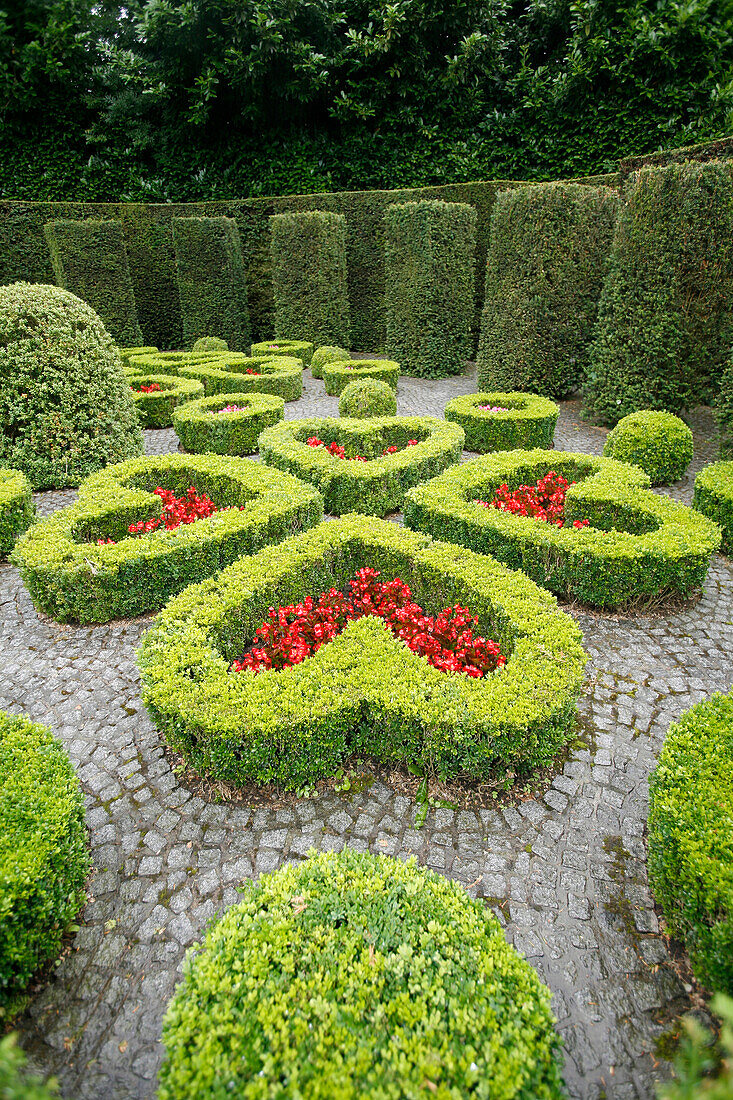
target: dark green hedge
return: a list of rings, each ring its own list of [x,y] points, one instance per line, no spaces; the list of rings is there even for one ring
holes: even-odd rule
[[[346,223],[343,215],[319,211],[304,213],[285,213],[272,216],[270,220],[272,236],[272,274],[275,309],[275,331],[280,336],[304,338],[316,344],[349,345],[350,329],[346,258]]]
[[[387,521],[352,515],[326,523],[251,558],[241,558],[217,577],[187,590],[167,605],[137,649],[145,704],[169,744],[201,772],[235,784],[276,782],[295,790],[335,771],[351,753],[365,753],[384,761],[420,766],[433,775],[482,777],[500,762],[525,769],[548,763],[574,732],[585,661],[579,629],[550,596],[521,573],[511,572],[489,557],[433,541]],[[497,641],[508,660],[501,672],[481,679],[439,672],[392,635],[373,616],[358,620],[311,658],[280,671],[229,673],[230,663],[244,651],[271,608],[299,601],[333,587],[340,591],[361,567],[375,567],[386,580],[398,576],[411,587],[415,600],[433,614],[457,602],[476,613],[481,633]]]
[[[414,863],[345,849],[340,853],[313,853],[306,862],[288,865],[245,886],[245,896],[208,933],[202,951],[188,956],[182,980],[167,1010],[162,1034],[167,1054],[160,1076],[159,1100],[214,1100],[224,1079],[233,1096],[324,1097],[417,1097],[430,1090],[443,1097],[478,1095],[482,1082],[492,1081],[492,1092],[506,1100],[559,1100],[563,1096],[558,1037],[554,1029],[550,993],[524,958],[507,944],[499,922],[481,901],[471,899],[461,885]],[[287,975],[289,994],[283,997],[283,975]]]
[[[347,385],[352,382],[364,379],[372,379],[384,382],[396,391],[400,370],[400,363],[387,359],[363,360],[335,360],[323,365],[322,372],[326,393],[330,396],[339,396]]]
[[[93,308],[100,317],[115,342],[123,346],[144,343],[138,320],[135,300],[121,222],[117,220],[59,220],[48,222],[44,228],[56,283],[75,294]]]
[[[605,264],[610,250],[619,195],[609,188],[562,183],[548,183],[500,192],[492,212],[482,323],[478,355],[478,389],[534,392],[550,398],[563,398],[578,388],[584,379],[593,329],[596,320]]]
[[[550,448],[553,444],[554,434],[560,408],[547,398],[538,395],[516,392],[482,392],[453,398],[447,403],[444,412],[445,419],[460,425],[465,431],[465,449],[481,453],[519,449]],[[496,413],[479,408],[484,405],[505,408],[509,411]]]
[[[243,456],[256,452],[258,439],[263,430],[284,418],[284,402],[281,397],[260,393],[245,393],[239,392],[194,400],[173,409],[173,426],[182,445],[188,452]],[[219,411],[231,404],[244,411],[230,412]]]
[[[30,482],[20,470],[0,466],[0,559],[6,558],[16,540],[31,524],[35,517],[35,505],[33,501]]]
[[[169,375],[129,372],[128,377],[140,424],[144,428],[166,428],[172,426],[174,409],[180,404],[194,400],[204,395],[204,385],[196,379]],[[138,392],[141,385],[159,384],[162,390],[149,393]]]
[[[349,381],[340,393],[338,410],[341,417],[364,419],[396,415],[396,399],[394,391],[386,382],[370,377]]]
[[[386,243],[385,247],[387,354],[400,363],[403,373],[419,377],[440,378],[460,373],[471,350],[470,331],[475,271],[476,211],[466,204],[425,201],[391,205],[386,212]]]
[[[693,507],[719,525],[722,531],[722,551],[733,557],[733,461],[724,461],[707,466],[698,473],[695,480],[693,500]]]
[[[720,457],[724,459],[733,459],[733,360],[730,360],[722,373],[719,393],[716,400],[715,413],[719,434],[719,445]]]
[[[251,337],[247,292],[246,272],[238,227],[234,219],[223,217],[174,217],[172,222],[184,347],[192,347],[201,336],[219,337],[234,351],[246,351],[250,347]]]
[[[639,467],[647,474],[652,485],[668,485],[682,478],[693,458],[693,435],[688,425],[674,414],[654,411],[641,411],[622,418],[609,434],[603,449],[604,455]]]
[[[310,362],[310,369],[313,377],[319,379],[323,377],[323,367],[328,363],[334,362],[338,360],[348,361],[352,360],[351,352],[337,346],[324,345],[317,348],[313,353]]]

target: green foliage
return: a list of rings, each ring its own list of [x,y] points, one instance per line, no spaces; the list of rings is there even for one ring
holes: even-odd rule
[[[729,1100],[733,1093],[733,1001],[723,994],[718,994],[711,1000],[711,1009],[722,1018],[720,1033],[717,1038],[691,1015],[682,1020],[685,1033],[675,1058],[675,1080],[661,1085],[657,1089],[659,1100]]]
[[[720,457],[724,459],[733,459],[733,359],[731,359],[726,366],[722,373],[719,392],[716,401],[715,412],[719,433],[719,441]]]
[[[270,218],[272,237],[272,275],[275,310],[275,329],[278,334],[296,333],[317,344],[349,344],[349,307],[347,285],[346,246],[346,221],[342,215],[320,211],[277,214]]]
[[[386,314],[388,355],[399,362],[404,373],[418,377],[439,378],[461,373],[470,349],[470,325],[472,316],[476,235],[476,211],[466,204],[425,201],[391,205],[386,212]]]
[[[183,330],[183,344],[194,347],[202,335],[218,336],[221,347],[212,349],[244,351],[250,347],[251,335],[247,295],[246,273],[239,231],[235,220],[224,217],[173,217],[172,227]]]
[[[26,1058],[22,1050],[18,1047],[16,1033],[4,1036],[0,1042],[0,1096],[5,1100],[53,1100],[59,1096],[57,1082],[53,1078],[45,1083],[35,1076],[29,1076],[25,1070]]]
[[[131,358],[141,355],[153,354],[158,353],[158,348],[154,346],[134,346],[130,347],[118,347],[117,349],[122,361],[123,367],[128,367]]]
[[[464,436],[461,427],[430,417],[394,417],[371,420],[324,418],[282,421],[260,435],[259,446],[262,461],[316,486],[323,497],[326,512],[336,515],[352,512],[381,516],[400,509],[408,489],[437,475],[461,458]],[[306,441],[314,435],[329,443],[334,441],[344,446],[348,458],[357,454],[367,458],[366,462],[350,461],[333,456],[323,447],[310,447]],[[384,456],[383,451],[392,445],[400,449],[395,453]],[[417,439],[417,445],[407,446],[409,439]]]
[[[465,449],[481,453],[519,449],[548,448],[552,446],[559,410],[558,406],[546,398],[533,394],[519,393],[483,392],[454,398],[447,403],[444,412],[445,419],[460,425],[465,433]],[[496,413],[480,408],[480,406],[499,407],[508,411]]]
[[[263,430],[284,418],[284,401],[280,397],[259,393],[231,393],[223,395],[191,401],[173,410],[173,426],[184,449],[190,452],[226,455],[247,455],[256,451],[258,439]],[[221,412],[224,407],[231,404],[243,411],[231,412]]]
[[[228,351],[229,349],[226,341],[218,337],[212,336],[204,336],[197,339],[194,343],[192,349],[194,353],[202,351]]]
[[[616,229],[599,308],[599,319],[588,370],[585,397],[586,414],[596,422],[614,424],[629,413],[650,408],[678,413],[708,400],[719,388],[723,368],[733,345],[733,164],[714,161],[706,164],[675,164],[662,168],[644,168],[632,177]]]
[[[362,419],[377,417],[392,416],[396,415],[396,398],[393,390],[388,383],[371,377],[365,377],[349,382],[341,392],[339,402],[339,415],[343,417]]]
[[[280,338],[274,338],[257,343],[253,343],[251,349],[251,356],[268,359],[280,357],[296,358],[300,359],[305,367],[309,366],[313,355],[314,345],[304,340],[295,340]]]
[[[5,558],[12,548],[18,536],[28,528],[35,518],[35,505],[32,498],[30,482],[21,471],[5,467],[0,467],[0,559]]]
[[[140,423],[143,428],[163,428],[172,426],[174,409],[180,404],[202,397],[204,393],[204,386],[198,379],[157,374],[131,372],[127,374]],[[160,391],[145,393],[138,392],[142,385],[156,384],[161,387]]]
[[[10,1015],[19,1007],[18,999],[38,968],[58,954],[64,933],[86,899],[85,882],[89,870],[83,794],[63,746],[46,727],[33,724],[27,718],[0,713],[0,1014]]]
[[[656,898],[663,909],[670,933],[685,943],[696,977],[715,991],[733,994],[733,697],[717,693],[710,699],[693,707],[669,728],[657,766],[650,779],[649,840],[649,877]]]
[[[227,1089],[236,1097],[335,1098],[417,1096],[429,1089],[439,1096],[468,1096],[487,1080],[504,1100],[558,1100],[563,1095],[558,1042],[548,992],[531,966],[506,941],[498,920],[480,901],[471,899],[460,885],[414,863],[345,849],[340,853],[315,853],[305,862],[284,867],[247,885],[243,898],[209,932],[201,951],[187,957],[183,979],[168,1008],[162,1034],[167,1053],[160,1077],[159,1100],[181,1100],[188,1095],[207,1100]],[[288,976],[289,996],[283,999],[283,973]]]
[[[164,608],[137,650],[145,704],[168,743],[197,769],[231,783],[276,782],[292,790],[332,774],[353,752],[420,767],[432,775],[482,777],[499,762],[526,769],[546,764],[573,734],[585,662],[579,628],[557,608],[555,600],[521,573],[509,571],[492,558],[433,541],[387,521],[352,515],[326,523],[234,564],[213,579],[188,589]],[[500,672],[481,679],[442,673],[412,652],[372,616],[351,623],[342,634],[302,663],[278,671],[229,673],[230,663],[241,655],[272,607],[299,601],[333,587],[341,590],[361,567],[375,567],[386,581],[398,576],[411,587],[415,600],[433,614],[458,601],[477,615],[480,632],[496,640],[509,660]]]
[[[618,194],[609,188],[556,183],[500,191],[493,209],[478,360],[478,388],[535,392],[551,398],[561,398],[576,390],[584,379],[593,327],[596,319],[605,263],[610,249],[618,200]]]
[[[143,443],[130,390],[113,342],[95,312],[68,291],[55,287],[18,283],[0,289],[0,462],[23,470],[34,488],[77,486],[84,477],[106,464],[142,453]]]
[[[37,609],[61,621],[104,622],[116,617],[131,617],[157,608],[187,585],[211,575],[240,556],[256,552],[260,547],[320,522],[323,513],[321,497],[312,487],[252,461],[210,455],[171,454],[129,460],[93,475],[80,486],[78,501],[35,524],[16,544],[12,557]],[[162,503],[153,490],[159,486],[183,495],[191,485],[208,494],[221,510],[208,517],[172,530],[157,529],[140,538],[128,535],[129,525],[161,515]],[[115,540],[114,545],[98,545],[98,540]]]
[[[603,451],[604,455],[639,467],[647,474],[652,485],[668,485],[682,478],[693,457],[693,435],[687,424],[675,415],[663,412],[641,411],[622,418],[608,436]]]
[[[323,365],[322,372],[326,393],[330,396],[339,396],[349,383],[367,379],[371,379],[383,382],[396,391],[400,370],[400,364],[390,359],[364,359],[360,360],[340,360],[332,361]]]
[[[696,475],[693,498],[693,507],[719,525],[722,531],[722,549],[724,553],[733,556],[733,461],[723,461],[705,467]]]
[[[225,358],[209,363],[204,362],[190,363],[181,366],[179,372],[181,377],[198,378],[204,386],[204,392],[208,396],[226,393],[260,393],[278,396],[288,402],[302,397],[303,375],[302,360],[282,355],[268,360],[244,357],[236,358],[234,353],[228,353]],[[248,369],[257,373],[248,375]]]
[[[408,492],[404,506],[405,522],[409,527],[496,557],[512,568],[520,569],[550,590],[602,608],[643,605],[670,597],[689,596],[704,583],[711,555],[720,546],[720,530],[715,524],[683,505],[648,490],[649,478],[639,469],[611,459],[563,452],[537,450],[533,451],[496,452],[448,470],[441,476]],[[484,506],[476,501],[489,501],[504,481],[513,489],[522,484],[533,484],[551,469],[578,483],[569,487],[565,505],[566,527]],[[572,527],[574,520],[588,519],[591,525],[580,530]]]
[[[324,345],[314,350],[310,363],[311,372],[314,378],[323,378],[323,365],[340,360],[351,361],[351,353],[345,349],[335,346]]]

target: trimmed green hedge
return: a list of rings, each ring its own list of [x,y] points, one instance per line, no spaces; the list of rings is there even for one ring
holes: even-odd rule
[[[134,346],[132,347],[118,347],[117,349],[124,367],[128,367],[131,358],[140,355],[157,353],[160,350],[156,347],[150,346]]]
[[[95,311],[116,343],[125,346],[144,343],[138,322],[135,300],[121,222],[117,220],[61,220],[47,222],[45,233],[50,253],[56,284],[79,297]]]
[[[476,237],[476,211],[466,204],[425,201],[392,205],[386,211],[386,291],[387,355],[400,363],[404,374],[427,378],[440,378],[460,373],[471,350],[470,333],[473,305]]]
[[[16,540],[32,523],[35,517],[35,505],[33,501],[30,482],[20,470],[0,466],[0,559],[5,558],[11,550]]]
[[[259,442],[260,454],[264,463],[290,473],[316,486],[323,496],[325,509],[328,513],[336,515],[352,512],[381,516],[400,509],[408,489],[439,474],[452,464],[460,461],[464,436],[459,427],[431,417],[385,417],[371,420],[324,418],[283,421],[262,433]],[[323,447],[310,447],[306,440],[316,435],[326,443],[336,442],[344,446],[347,456],[358,454],[368,458],[365,463],[336,458]],[[396,453],[384,456],[383,451],[391,445],[401,449]],[[409,439],[418,439],[418,445],[407,446]]]
[[[340,396],[344,389],[349,383],[363,379],[374,379],[387,383],[393,390],[397,388],[400,370],[400,363],[387,359],[378,359],[364,360],[345,360],[333,361],[324,365],[322,374],[327,394],[331,396]]]
[[[141,426],[145,428],[167,428],[173,424],[173,412],[178,405],[204,396],[204,385],[194,378],[188,378],[170,375],[133,373],[127,375]],[[138,393],[139,386],[157,384],[161,386],[161,390],[149,393]]]
[[[722,530],[722,551],[733,557],[733,461],[710,464],[703,469],[696,475],[693,498],[693,508],[718,524]]]
[[[215,336],[203,336],[195,340],[192,349],[194,353],[205,351],[229,351],[227,341]]]
[[[216,1096],[297,1098],[418,1097],[431,1090],[441,1097],[478,1096],[486,1081],[502,1100],[562,1100],[560,1042],[554,1028],[550,994],[535,971],[507,941],[496,917],[458,884],[430,870],[386,856],[348,850],[314,854],[305,862],[288,865],[245,886],[243,901],[228,910],[208,933],[202,950],[188,955],[182,980],[168,1008],[162,1032],[167,1055],[160,1076],[159,1100],[212,1100]]]
[[[202,336],[220,337],[228,348],[237,351],[247,351],[251,340],[246,274],[239,231],[235,220],[224,217],[173,217],[172,228],[183,331],[183,344],[191,347]]]
[[[346,256],[346,219],[341,214],[312,210],[307,212],[277,214],[270,217],[272,273],[275,314],[275,331],[280,334],[298,333],[315,344],[349,344],[350,326]]]
[[[668,485],[682,478],[693,458],[693,434],[686,423],[671,413],[646,410],[630,414],[620,420],[610,433],[604,446],[603,455],[638,466],[647,474],[652,485]]]
[[[613,460],[575,453],[537,450],[531,451],[496,452],[457,467],[407,493],[404,508],[406,526],[496,557],[513,568],[518,568],[552,591],[603,608],[640,605],[666,598],[692,595],[704,582],[712,553],[720,547],[720,530],[714,523],[683,505],[648,490],[649,479],[640,469]],[[568,489],[565,512],[568,522],[589,519],[589,528],[559,528],[552,524],[477,504],[476,500],[491,500],[498,486],[506,482],[512,490],[521,484],[533,484],[551,469],[578,483]]]
[[[273,337],[273,339],[251,344],[251,353],[252,357],[269,359],[281,356],[300,359],[306,368],[310,365],[314,351],[314,344],[303,340],[293,340]]]
[[[129,349],[126,358],[126,366],[129,371],[159,373],[176,376],[184,366],[199,364],[222,366],[226,363],[245,363],[252,365],[247,356],[242,352],[214,351],[189,351],[179,350],[162,352],[157,349],[141,349]]]
[[[714,990],[733,995],[733,697],[716,693],[711,699],[693,707],[670,727],[656,768],[650,779],[649,838],[649,871],[651,887],[663,909],[670,933],[685,943],[697,978]]]
[[[210,396],[227,393],[260,393],[278,396],[287,402],[297,400],[302,396],[303,380],[303,365],[300,359],[282,356],[266,360],[255,358],[244,358],[235,361],[231,352],[226,360],[208,363],[192,363],[180,367],[179,372],[182,377],[197,378],[203,383],[205,395]],[[248,368],[257,371],[254,375],[246,374]]]
[[[39,967],[58,954],[64,933],[86,899],[85,882],[90,866],[87,844],[83,795],[64,747],[46,727],[37,725],[24,717],[0,713],[0,1014],[10,1015],[21,1007],[20,996]]]
[[[558,609],[554,599],[519,572],[511,572],[492,559],[412,533],[393,523],[351,514],[237,562],[213,579],[189,588],[164,608],[138,649],[145,704],[169,744],[200,771],[232,783],[275,782],[296,789],[333,773],[351,753],[366,753],[380,760],[419,766],[432,774],[480,778],[500,763],[527,769],[547,764],[575,731],[577,699],[583,682],[585,660],[579,628]],[[230,663],[242,654],[271,608],[302,600],[333,587],[340,590],[363,567],[377,568],[385,580],[398,576],[411,587],[416,602],[433,614],[458,601],[478,616],[480,633],[497,641],[508,660],[502,671],[480,679],[442,673],[412,652],[373,616],[357,620],[309,659],[280,671],[230,673]]]
[[[396,415],[396,398],[393,390],[388,383],[371,377],[350,381],[342,390],[339,399],[339,416],[361,419]]]
[[[323,514],[322,498],[311,486],[250,460],[206,455],[171,454],[130,460],[95,474],[81,485],[77,502],[36,523],[16,544],[12,557],[37,609],[60,621],[104,622],[117,617],[131,617],[158,608],[187,585],[215,573],[235,559],[319,522]],[[222,510],[195,523],[134,537],[127,534],[130,524],[162,515],[162,504],[152,490],[159,486],[183,495],[191,485],[208,494]],[[97,545],[99,539],[116,539],[116,545]]]
[[[552,444],[560,408],[547,398],[534,394],[515,392],[482,392],[453,398],[447,403],[444,412],[445,419],[459,424],[465,431],[465,449],[481,453],[518,449],[550,448]],[[497,413],[479,408],[484,405],[505,408],[509,411]]]
[[[352,360],[351,352],[336,346],[324,345],[317,348],[313,353],[310,362],[310,369],[313,377],[319,379],[323,378],[323,366],[328,363],[334,362],[339,360],[350,361]]]
[[[492,213],[483,313],[478,355],[478,388],[482,390],[518,390],[538,393],[550,398],[562,398],[578,388],[584,379],[606,262],[610,250],[619,195],[609,188],[563,183],[546,183],[499,192]]]
[[[189,452],[228,455],[247,455],[256,451],[258,439],[263,430],[284,418],[284,401],[280,397],[259,393],[232,393],[191,401],[175,409],[173,413],[173,426],[183,447]],[[244,411],[230,412],[219,411],[232,403]]]
[[[731,359],[722,374],[720,387],[715,406],[715,413],[719,434],[719,447],[720,457],[724,459],[733,459],[733,359]]]

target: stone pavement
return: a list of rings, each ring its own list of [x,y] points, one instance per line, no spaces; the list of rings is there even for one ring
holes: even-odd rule
[[[646,877],[647,780],[669,723],[694,703],[730,686],[733,645],[733,562],[718,556],[713,562],[702,599],[694,606],[663,615],[629,617],[576,612],[590,658],[586,693],[581,702],[582,735],[545,795],[478,812],[432,809],[423,828],[414,828],[416,804],[385,783],[268,806],[207,802],[179,782],[140,700],[134,650],[151,617],[93,627],[63,626],[37,616],[14,568],[0,565],[0,708],[29,714],[62,737],[84,787],[95,871],[73,947],[17,1023],[23,1045],[38,1068],[61,1078],[63,1096],[89,1100],[126,1100],[154,1097],[163,1010],[178,980],[182,957],[217,912],[236,901],[238,883],[318,848],[354,847],[403,856],[414,852],[420,862],[456,879],[493,907],[511,939],[551,987],[565,1045],[568,1096],[584,1100],[652,1098],[655,1080],[669,1070],[655,1055],[655,1042],[690,1002],[660,932]],[[470,374],[441,382],[402,381],[398,393],[399,413],[440,415],[448,397],[476,390]],[[564,403],[555,445],[599,454],[606,432],[581,423],[576,403]],[[286,406],[287,417],[336,413],[337,405],[308,374],[305,397]],[[710,411],[700,409],[694,419],[697,452],[692,472],[713,458]],[[146,432],[149,452],[169,451],[178,443],[171,431]],[[46,513],[75,498],[72,491],[38,494],[40,512]],[[672,495],[689,501],[692,476],[672,488]]]

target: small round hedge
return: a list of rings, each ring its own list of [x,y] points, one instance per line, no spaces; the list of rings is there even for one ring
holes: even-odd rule
[[[317,854],[298,864],[289,864],[246,885],[243,900],[225,913],[209,932],[201,950],[188,955],[182,980],[167,1010],[162,1033],[167,1056],[161,1070],[158,1100],[211,1100],[215,1097],[356,1098],[481,1095],[481,1086],[491,1081],[491,1095],[507,1100],[561,1100],[560,1046],[550,1005],[552,997],[532,967],[506,941],[496,917],[479,901],[471,899],[460,885],[414,863],[349,850]]]
[[[304,366],[309,366],[314,350],[314,345],[306,341],[274,338],[272,340],[251,344],[251,356],[269,359],[280,356],[300,359]]]
[[[693,437],[690,428],[678,417],[670,413],[650,410],[631,413],[620,420],[610,433],[604,447],[602,455],[640,467],[648,476],[652,485],[667,485],[682,478],[693,456]]]
[[[0,466],[0,559],[5,558],[14,545],[16,540],[33,522],[35,515],[35,506],[33,502],[30,482],[21,471]]]
[[[326,364],[338,361],[351,361],[351,353],[345,349],[335,346],[324,345],[314,350],[310,363],[311,374],[314,378],[321,379],[323,376],[323,368]]]
[[[697,978],[714,990],[733,995],[733,697],[716,693],[711,699],[693,707],[670,727],[656,768],[650,780],[649,841],[649,867],[651,887],[663,909],[671,933],[685,943]]]
[[[399,375],[399,364],[391,360],[381,360],[360,360],[338,361],[325,364],[323,368],[323,378],[327,394],[331,396],[340,396],[343,390],[350,382],[368,378],[375,379],[386,383],[396,391]]]
[[[128,372],[127,376],[140,423],[145,428],[167,428],[173,424],[173,412],[177,406],[203,396],[205,387],[198,379],[156,374],[141,374]],[[147,393],[139,392],[141,386],[148,386],[154,384],[161,386],[160,390]]]
[[[357,419],[362,419],[387,416],[394,416],[396,412],[396,398],[393,390],[387,383],[371,378],[364,378],[348,383],[342,391],[339,400],[339,416]]]
[[[228,351],[228,345],[225,340],[212,336],[204,336],[199,338],[194,342],[192,351],[195,353],[203,351]]]
[[[520,449],[548,448],[552,446],[559,408],[555,403],[544,397],[534,394],[518,393],[483,392],[454,398],[447,403],[444,413],[445,419],[460,424],[465,433],[465,446],[467,450],[483,453]],[[479,406],[506,408],[507,412],[491,412]]]
[[[22,469],[35,489],[76,486],[87,475],[109,463],[143,453],[143,441],[130,391],[116,347],[95,311],[68,291],[49,285],[17,283],[0,288],[0,464]]]
[[[725,461],[709,465],[699,472],[695,480],[693,499],[693,508],[700,512],[719,525],[722,531],[722,552],[733,556],[733,461]]]
[[[258,439],[263,430],[284,418],[284,402],[282,398],[268,394],[252,393],[233,393],[198,399],[177,407],[173,413],[173,426],[184,449],[190,452],[229,455],[247,455],[256,451]],[[229,405],[236,405],[241,411],[231,412],[220,411]]]
[[[0,713],[0,1012],[8,1017],[22,1005],[22,993],[38,968],[58,954],[64,933],[85,900],[85,882],[90,866],[86,836],[83,794],[64,748],[48,729],[21,717]]]

